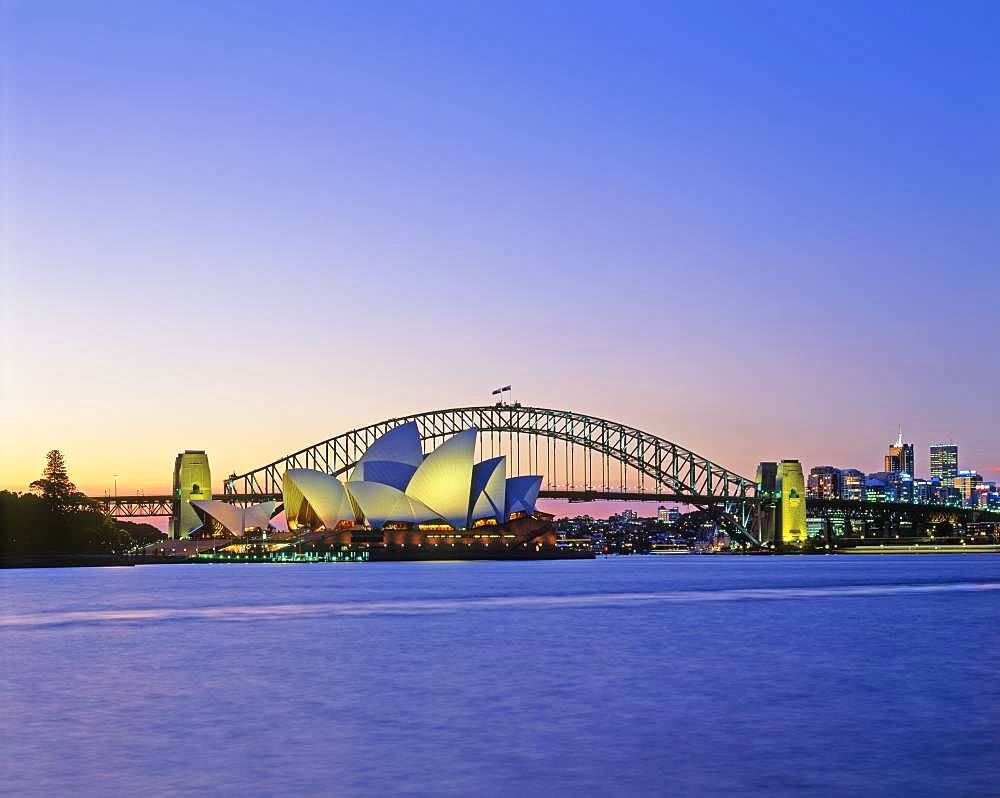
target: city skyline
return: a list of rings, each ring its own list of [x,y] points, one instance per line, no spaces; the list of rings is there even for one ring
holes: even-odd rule
[[[648,429],[751,478],[759,461],[783,459],[876,472],[899,424],[916,445],[916,471],[926,473],[929,445],[954,439],[964,467],[1000,477],[996,297],[1000,291],[996,139],[1000,114],[993,103],[992,6],[908,9],[906,15],[854,7],[621,9],[595,17],[574,9],[346,9],[215,4],[205,9],[148,4],[92,7],[38,3],[4,7],[3,246],[0,282],[0,489],[25,491],[54,447],[64,452],[74,481],[86,493],[124,492],[169,490],[172,458],[187,447],[207,450],[217,475],[244,470],[349,429],[414,411],[486,403],[494,386],[510,384],[524,404],[577,410]],[[958,336],[976,343],[972,358],[957,355]]]
[[[320,2],[300,0],[0,0],[0,570],[5,673],[0,685],[3,785],[12,796],[474,796],[478,798],[685,795],[988,795],[1000,781],[993,741],[1000,719],[991,652],[1000,651],[1000,267],[999,2],[641,0]]]
[[[95,495],[122,495],[139,493],[152,494],[168,494],[172,492],[170,471],[161,484],[155,482],[147,485],[137,485],[126,481],[127,475],[113,474],[107,477],[107,483],[88,490],[88,486],[77,484],[83,493]],[[929,479],[933,477],[933,465],[930,454],[935,448],[953,448],[961,452],[963,447],[953,442],[943,443],[928,443],[924,469],[920,467],[920,456],[914,455],[917,464],[911,476],[920,479]],[[819,460],[811,462],[800,459],[806,471],[823,468],[832,468],[842,471],[858,470],[863,474],[872,474],[891,469],[875,467],[858,469],[856,462],[836,463]],[[960,454],[955,469],[956,473],[972,471],[977,473],[986,481],[997,481],[1000,477],[1000,466],[986,471],[964,463]],[[633,503],[620,501],[598,500],[589,505],[600,513],[614,513]],[[220,494],[227,474],[236,472],[228,468],[214,470],[211,480],[212,489]],[[23,491],[15,485],[0,485],[0,490]],[[881,457],[869,456],[866,461],[888,460],[884,453]],[[561,504],[559,500],[546,499],[542,502],[550,506],[553,502]],[[914,453],[921,450],[907,439],[906,445],[913,446]],[[721,465],[726,466],[725,462],[716,461]],[[28,480],[37,478],[37,473]],[[896,444],[890,443],[890,449]]]

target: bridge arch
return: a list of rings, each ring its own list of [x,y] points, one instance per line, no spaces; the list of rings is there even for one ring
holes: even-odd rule
[[[480,432],[480,456],[508,455],[508,474],[540,473],[544,476],[542,496],[601,498],[661,496],[696,505],[727,505],[730,511],[741,508],[743,530],[755,486],[752,481],[673,442],[622,423],[570,411],[524,406],[515,403],[445,409],[406,415],[351,430],[298,451],[253,470],[225,480],[225,493],[250,500],[270,498],[280,493],[283,473],[290,468],[312,468],[336,475],[346,475],[373,441],[401,423],[415,422],[426,449],[460,431],[475,426]]]

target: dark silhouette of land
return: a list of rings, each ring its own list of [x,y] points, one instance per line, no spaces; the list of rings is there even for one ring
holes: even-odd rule
[[[43,476],[31,483],[29,494],[0,490],[0,566],[7,567],[101,564],[125,564],[129,554],[142,546],[164,539],[166,535],[151,525],[116,520],[104,514],[80,492],[69,478],[64,457],[57,449],[48,453]]]

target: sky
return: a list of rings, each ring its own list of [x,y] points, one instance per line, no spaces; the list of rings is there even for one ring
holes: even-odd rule
[[[121,492],[166,492],[177,451],[207,449],[216,482],[352,428],[412,412],[490,402],[492,388],[509,383],[524,404],[574,410],[620,421],[676,442],[750,477],[758,461],[785,458],[876,471],[900,424],[925,476],[929,443],[957,441],[962,465],[1000,479],[1000,62],[997,3],[788,2],[556,3],[66,2],[3,0],[0,4],[0,238],[0,488],[25,490],[53,447],[65,452],[71,476],[86,493]]]

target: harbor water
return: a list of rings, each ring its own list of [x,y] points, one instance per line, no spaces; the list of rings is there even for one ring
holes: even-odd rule
[[[0,573],[0,765],[0,793],[12,795],[232,795],[443,796],[724,795],[996,795],[1000,789],[1000,554],[791,557],[688,556],[600,558],[594,561],[184,565],[8,571]]]

